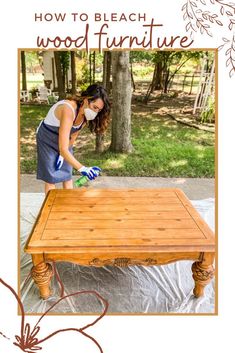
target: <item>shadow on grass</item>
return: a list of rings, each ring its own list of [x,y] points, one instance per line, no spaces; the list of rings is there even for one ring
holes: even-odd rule
[[[134,110],[131,123],[132,133],[132,142],[134,149],[132,153],[128,154],[119,154],[110,152],[108,149],[111,139],[111,132],[110,125],[106,133],[104,142],[105,152],[98,154],[94,152],[95,144],[95,135],[92,135],[86,127],[83,131],[82,130],[74,147],[75,157],[82,163],[89,166],[93,165],[97,165],[101,167],[103,171],[103,175],[114,176],[143,176],[180,177],[214,177],[214,134],[181,125],[170,119],[165,115],[161,115],[154,112],[150,113],[139,107],[139,111]],[[49,107],[42,106],[30,107],[24,106],[21,110],[21,173],[35,173],[36,169],[36,146],[35,135],[36,129],[41,119],[45,117]]]

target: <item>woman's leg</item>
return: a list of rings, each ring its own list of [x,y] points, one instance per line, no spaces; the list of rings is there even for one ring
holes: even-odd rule
[[[46,195],[48,191],[54,189],[55,189],[55,184],[51,184],[46,182],[45,185],[45,193]]]
[[[66,189],[73,189],[73,182],[71,178],[70,180],[66,181],[63,182],[63,188]]]

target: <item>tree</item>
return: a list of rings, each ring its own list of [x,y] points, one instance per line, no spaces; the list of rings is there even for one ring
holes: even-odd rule
[[[22,80],[22,90],[27,90],[27,86],[26,73],[26,67],[25,52],[23,51],[21,51],[21,64]]]
[[[111,52],[109,51],[105,51],[103,57],[103,86],[106,90],[108,95],[110,94],[111,82],[110,83],[111,69]],[[96,136],[96,152],[103,152],[104,148],[104,134],[100,133],[97,133]]]
[[[113,152],[117,152],[128,153],[132,151],[133,147],[131,143],[131,79],[129,57],[129,52],[125,51],[113,51],[112,54],[112,95],[113,99],[112,108],[112,132],[110,150]]]
[[[110,80],[111,76],[111,53],[110,51],[106,51],[104,52],[103,61],[103,85],[106,90],[108,95],[110,94],[111,84]]]
[[[75,56],[75,51],[72,50],[70,53],[71,55],[71,73],[72,92],[73,95],[76,94],[76,73]]]
[[[54,51],[54,55],[55,61],[56,71],[57,81],[58,85],[59,99],[64,99],[66,95],[66,86],[68,89],[68,71],[70,64],[70,53],[67,51]]]
[[[160,61],[156,63],[155,68],[156,72],[155,70],[155,81],[154,88],[155,90],[159,90],[162,89],[163,85],[163,66],[161,61]]]
[[[68,72],[70,65],[70,59],[71,61],[70,52],[68,51],[61,51],[59,52],[61,65],[62,74],[63,86],[64,92],[66,92],[66,87],[67,89],[69,88],[68,77]]]
[[[134,92],[136,88],[134,79],[133,70],[133,63],[131,59],[131,56],[130,59],[130,64],[131,76],[131,80],[133,88],[133,90]]]
[[[42,71],[43,69],[43,68],[41,64],[42,58],[41,52],[39,51],[40,52],[31,51],[27,51],[27,53],[25,56],[26,65],[27,69],[27,72],[34,74],[38,67],[39,66],[41,66]]]
[[[151,94],[155,89],[163,89],[163,93],[167,93],[171,82],[178,71],[191,59],[199,59],[203,52],[175,51],[159,51],[154,53],[152,60],[154,62],[155,66],[152,81],[149,87],[144,100],[146,104]]]
[[[89,55],[89,81],[90,85],[94,83],[95,81],[95,74],[96,58],[96,54],[94,50],[92,54],[91,52]]]
[[[55,65],[56,69],[56,73],[58,86],[59,100],[64,99],[66,94],[65,93],[65,88],[63,83],[62,68],[60,55],[59,51],[54,51]]]

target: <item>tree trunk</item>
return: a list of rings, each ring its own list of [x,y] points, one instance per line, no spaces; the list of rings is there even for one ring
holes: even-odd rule
[[[72,94],[75,95],[76,93],[76,74],[75,57],[75,51],[72,50],[71,53],[71,72]]]
[[[135,87],[136,89],[134,80],[133,71],[132,62],[130,62],[131,74],[131,80],[134,93],[135,91]]]
[[[96,54],[94,50],[93,55],[93,66],[92,70],[93,72],[92,83],[95,83],[95,77],[96,63]]]
[[[106,51],[104,52],[103,65],[103,85],[106,90],[108,95],[110,94],[111,86],[110,78],[111,74],[111,53],[110,51]]]
[[[170,81],[169,82],[169,77],[170,73],[169,68],[168,71],[167,69],[165,73],[164,84],[164,88],[163,92],[166,93],[168,92],[168,85]]]
[[[52,71],[52,89],[55,90],[56,86],[55,71],[55,59],[53,58],[51,59]]]
[[[154,85],[154,89],[156,90],[158,90],[162,89],[163,85],[162,84],[162,79],[163,69],[162,62],[158,62],[156,68],[155,87]]]
[[[27,90],[27,86],[26,73],[26,69],[25,56],[25,52],[23,51],[21,51],[21,63],[22,79],[22,90]]]
[[[92,82],[92,56],[91,58],[92,54],[90,52],[89,57],[89,83],[91,86]]]
[[[113,152],[117,152],[128,153],[132,151],[133,147],[131,143],[131,80],[129,58],[129,52],[121,51],[113,51],[112,54],[112,95],[113,99],[112,112],[112,132],[110,150]]]
[[[98,133],[96,135],[96,147],[95,151],[98,153],[100,153],[104,151],[104,134]]]
[[[104,52],[103,61],[103,86],[106,90],[108,95],[110,94],[110,84],[111,66],[111,52],[107,51]],[[98,152],[99,153],[104,151],[104,135],[101,133],[97,133],[96,136],[96,152]]]
[[[147,104],[150,96],[152,92],[156,89],[159,89],[157,88],[159,85],[159,80],[162,81],[162,64],[160,67],[159,63],[155,63],[153,75],[152,80],[149,86],[146,94],[144,98],[144,103]],[[160,69],[161,67],[161,71],[160,73]]]
[[[66,94],[65,95],[65,91],[63,83],[63,76],[61,63],[60,56],[58,51],[54,51],[55,64],[56,68],[56,73],[58,86],[59,100],[64,99]]]
[[[154,91],[155,81],[157,69],[157,65],[155,62],[155,64],[152,80],[149,86],[146,94],[143,101],[144,101],[145,104],[147,104],[150,96],[153,91]]]

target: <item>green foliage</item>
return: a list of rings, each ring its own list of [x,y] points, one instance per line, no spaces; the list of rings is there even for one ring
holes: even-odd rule
[[[199,62],[200,57],[203,55],[203,52],[193,51],[158,51],[160,52],[155,52],[153,62],[155,63],[162,62],[165,71],[169,69],[171,73],[172,72],[176,70],[174,66],[178,67],[185,61],[190,59],[191,60],[195,60],[193,61]]]
[[[89,80],[89,69],[87,61],[87,58],[76,58],[76,76],[78,85],[81,86],[81,84],[87,83]]]
[[[88,82],[84,83],[79,85],[79,89],[81,92],[86,90],[88,88],[89,84]]]
[[[200,114],[200,118],[202,123],[209,122],[213,122],[215,119],[215,104],[214,97],[210,96],[209,96],[207,104],[205,110]]]
[[[96,52],[95,56],[96,60],[96,66],[102,66],[103,62],[103,57],[104,55],[102,53]]]
[[[35,98],[36,97],[38,92],[39,92],[38,88],[35,86],[33,86],[30,90],[29,92],[32,94],[32,98]]]
[[[132,63],[148,63],[146,64],[153,62],[154,58],[154,52],[148,51],[130,51],[130,59]]]
[[[149,66],[143,66],[137,65],[139,66],[134,66],[133,69],[133,74],[139,78],[146,78],[146,76],[148,76],[153,73],[153,67]]]
[[[69,68],[70,64],[70,52],[68,51],[62,51],[60,52],[59,52],[61,64],[63,72],[67,72]]]
[[[26,67],[35,66],[39,65],[40,63],[38,52],[32,51],[25,51],[25,57]]]

